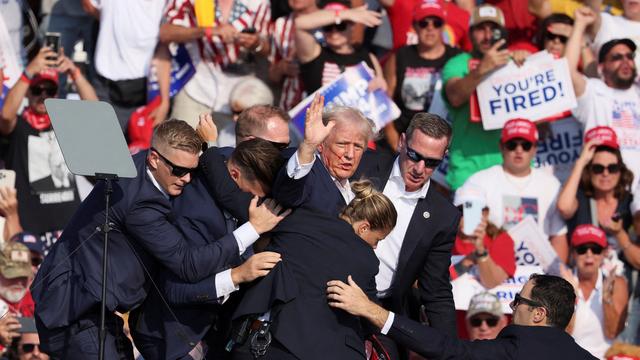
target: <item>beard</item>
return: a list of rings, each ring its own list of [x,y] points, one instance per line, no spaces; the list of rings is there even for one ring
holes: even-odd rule
[[[20,285],[16,285],[8,286],[0,285],[0,297],[6,301],[10,303],[16,303],[20,302],[25,295],[27,290],[27,288]]]
[[[637,69],[634,68],[631,76],[627,79],[619,76],[617,71],[612,73],[611,80],[612,83],[615,88],[620,89],[629,89],[634,83],[637,77]]]

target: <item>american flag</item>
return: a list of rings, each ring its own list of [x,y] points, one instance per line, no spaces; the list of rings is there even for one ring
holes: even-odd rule
[[[634,119],[635,115],[632,110],[625,108],[621,108],[623,109],[613,111],[612,118],[613,126],[621,128],[629,128],[631,129],[635,127],[634,123]]]

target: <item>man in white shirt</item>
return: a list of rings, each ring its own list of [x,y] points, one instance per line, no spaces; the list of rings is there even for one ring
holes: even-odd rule
[[[583,125],[585,132],[596,126],[608,126],[614,129],[618,138],[623,159],[628,168],[634,173],[634,182],[632,189],[638,184],[638,178],[640,174],[640,110],[640,88],[635,81],[637,77],[637,69],[634,61],[636,48],[636,44],[628,38],[610,40],[601,46],[598,58],[599,63],[598,67],[603,79],[588,79],[578,71],[577,67],[583,34],[586,28],[596,20],[596,14],[586,7],[576,11],[576,17],[572,34],[567,44],[566,56],[569,62],[573,85],[578,104],[573,111],[575,117]],[[626,29],[619,34],[627,34]]]
[[[503,163],[478,172],[471,176],[458,191],[462,192],[467,186],[483,190],[487,205],[489,209],[489,220],[497,226],[509,229],[522,221],[526,216],[533,216],[541,232],[547,236],[561,259],[567,261],[568,247],[566,236],[566,227],[555,206],[557,195],[560,189],[560,183],[555,177],[539,169],[532,168],[531,162],[537,151],[538,132],[534,123],[525,119],[513,119],[506,123],[501,133],[500,146]],[[525,245],[516,240],[516,262],[521,265],[532,265],[538,262]]]

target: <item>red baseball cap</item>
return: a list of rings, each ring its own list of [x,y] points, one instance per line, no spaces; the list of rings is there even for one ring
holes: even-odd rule
[[[349,9],[350,7],[340,2],[329,2],[331,3],[327,3],[323,8],[323,10],[328,10],[341,11]]]
[[[605,126],[600,126],[590,129],[585,135],[584,143],[586,143],[594,139],[598,139],[602,143],[598,146],[604,146],[609,147],[615,149],[619,149],[620,147],[618,143],[617,136],[615,132],[611,127]]]
[[[59,84],[58,72],[53,69],[47,68],[42,70],[38,73],[34,75],[33,79],[31,81],[31,85],[36,85],[40,83],[45,81],[49,81],[53,82],[56,86]]]
[[[504,143],[512,139],[519,138],[535,143],[538,141],[538,132],[535,124],[527,119],[513,119],[506,122],[502,130],[500,142]]]
[[[590,243],[594,243],[603,247],[607,248],[607,240],[605,232],[601,229],[593,225],[589,224],[584,224],[576,227],[571,237],[571,246],[576,247],[585,244]]]
[[[420,21],[426,17],[431,16],[437,17],[444,20],[445,18],[445,13],[442,1],[440,0],[421,0],[414,9],[413,21]]]

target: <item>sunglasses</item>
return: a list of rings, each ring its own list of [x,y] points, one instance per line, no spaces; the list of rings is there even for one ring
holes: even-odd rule
[[[544,308],[544,306],[540,303],[530,299],[523,297],[518,293],[516,293],[516,294],[513,301],[509,305],[513,312],[514,311],[515,311],[519,304],[525,304],[534,307],[540,307]]]
[[[533,146],[533,143],[528,141],[520,140],[509,140],[504,144],[505,148],[509,151],[514,151],[519,146],[517,145],[521,146],[524,151],[530,151]]]
[[[608,60],[613,61],[619,61],[625,58],[628,60],[634,60],[635,56],[635,54],[634,52],[630,52],[624,54],[618,53],[611,55],[610,59]]]
[[[406,151],[407,157],[413,162],[417,163],[423,160],[426,168],[434,169],[438,167],[442,161],[444,159],[437,159],[433,158],[425,157],[419,154],[419,153],[407,146]]]
[[[560,41],[561,43],[566,44],[568,40],[568,37],[566,36],[555,34],[548,32],[545,35],[545,40],[550,41],[555,41],[556,39]]]
[[[290,143],[291,142],[283,143],[285,142],[281,142],[267,141],[271,144],[276,148],[281,151],[286,149],[289,147]]]
[[[154,148],[152,146],[151,150],[157,153],[162,160],[171,168],[171,174],[174,176],[179,177],[179,178],[192,173],[196,171],[198,167],[194,168],[190,168],[179,166],[174,164]]]
[[[55,87],[33,86],[35,87],[30,87],[30,91],[33,96],[41,96],[44,92],[47,96],[51,97],[55,96],[57,93],[57,88]]]
[[[425,18],[417,22],[417,26],[422,29],[423,29],[427,28],[430,24],[433,28],[440,28],[444,25],[444,21],[442,19],[438,18]]]
[[[603,252],[604,248],[601,246],[593,244],[585,244],[579,246],[575,248],[575,250],[578,255],[582,255],[586,254],[588,250],[592,250],[590,251],[595,255],[599,255]]]
[[[343,32],[347,30],[349,24],[347,23],[349,22],[342,22],[339,24],[334,24],[328,25],[323,27],[323,31],[326,32],[330,32],[334,31]]]
[[[494,327],[498,324],[499,318],[495,317],[483,318],[477,317],[473,317],[470,319],[470,323],[472,327],[480,327],[484,321],[490,327]]]
[[[24,343],[26,344],[22,344],[21,348],[23,353],[32,353],[35,349],[37,346],[39,350],[40,349],[39,344],[38,344]]]
[[[607,170],[609,174],[614,174],[619,173],[621,169],[619,164],[610,164],[606,166],[601,164],[592,164],[590,168],[591,168],[591,172],[595,174],[600,174],[604,173],[605,170]]]

